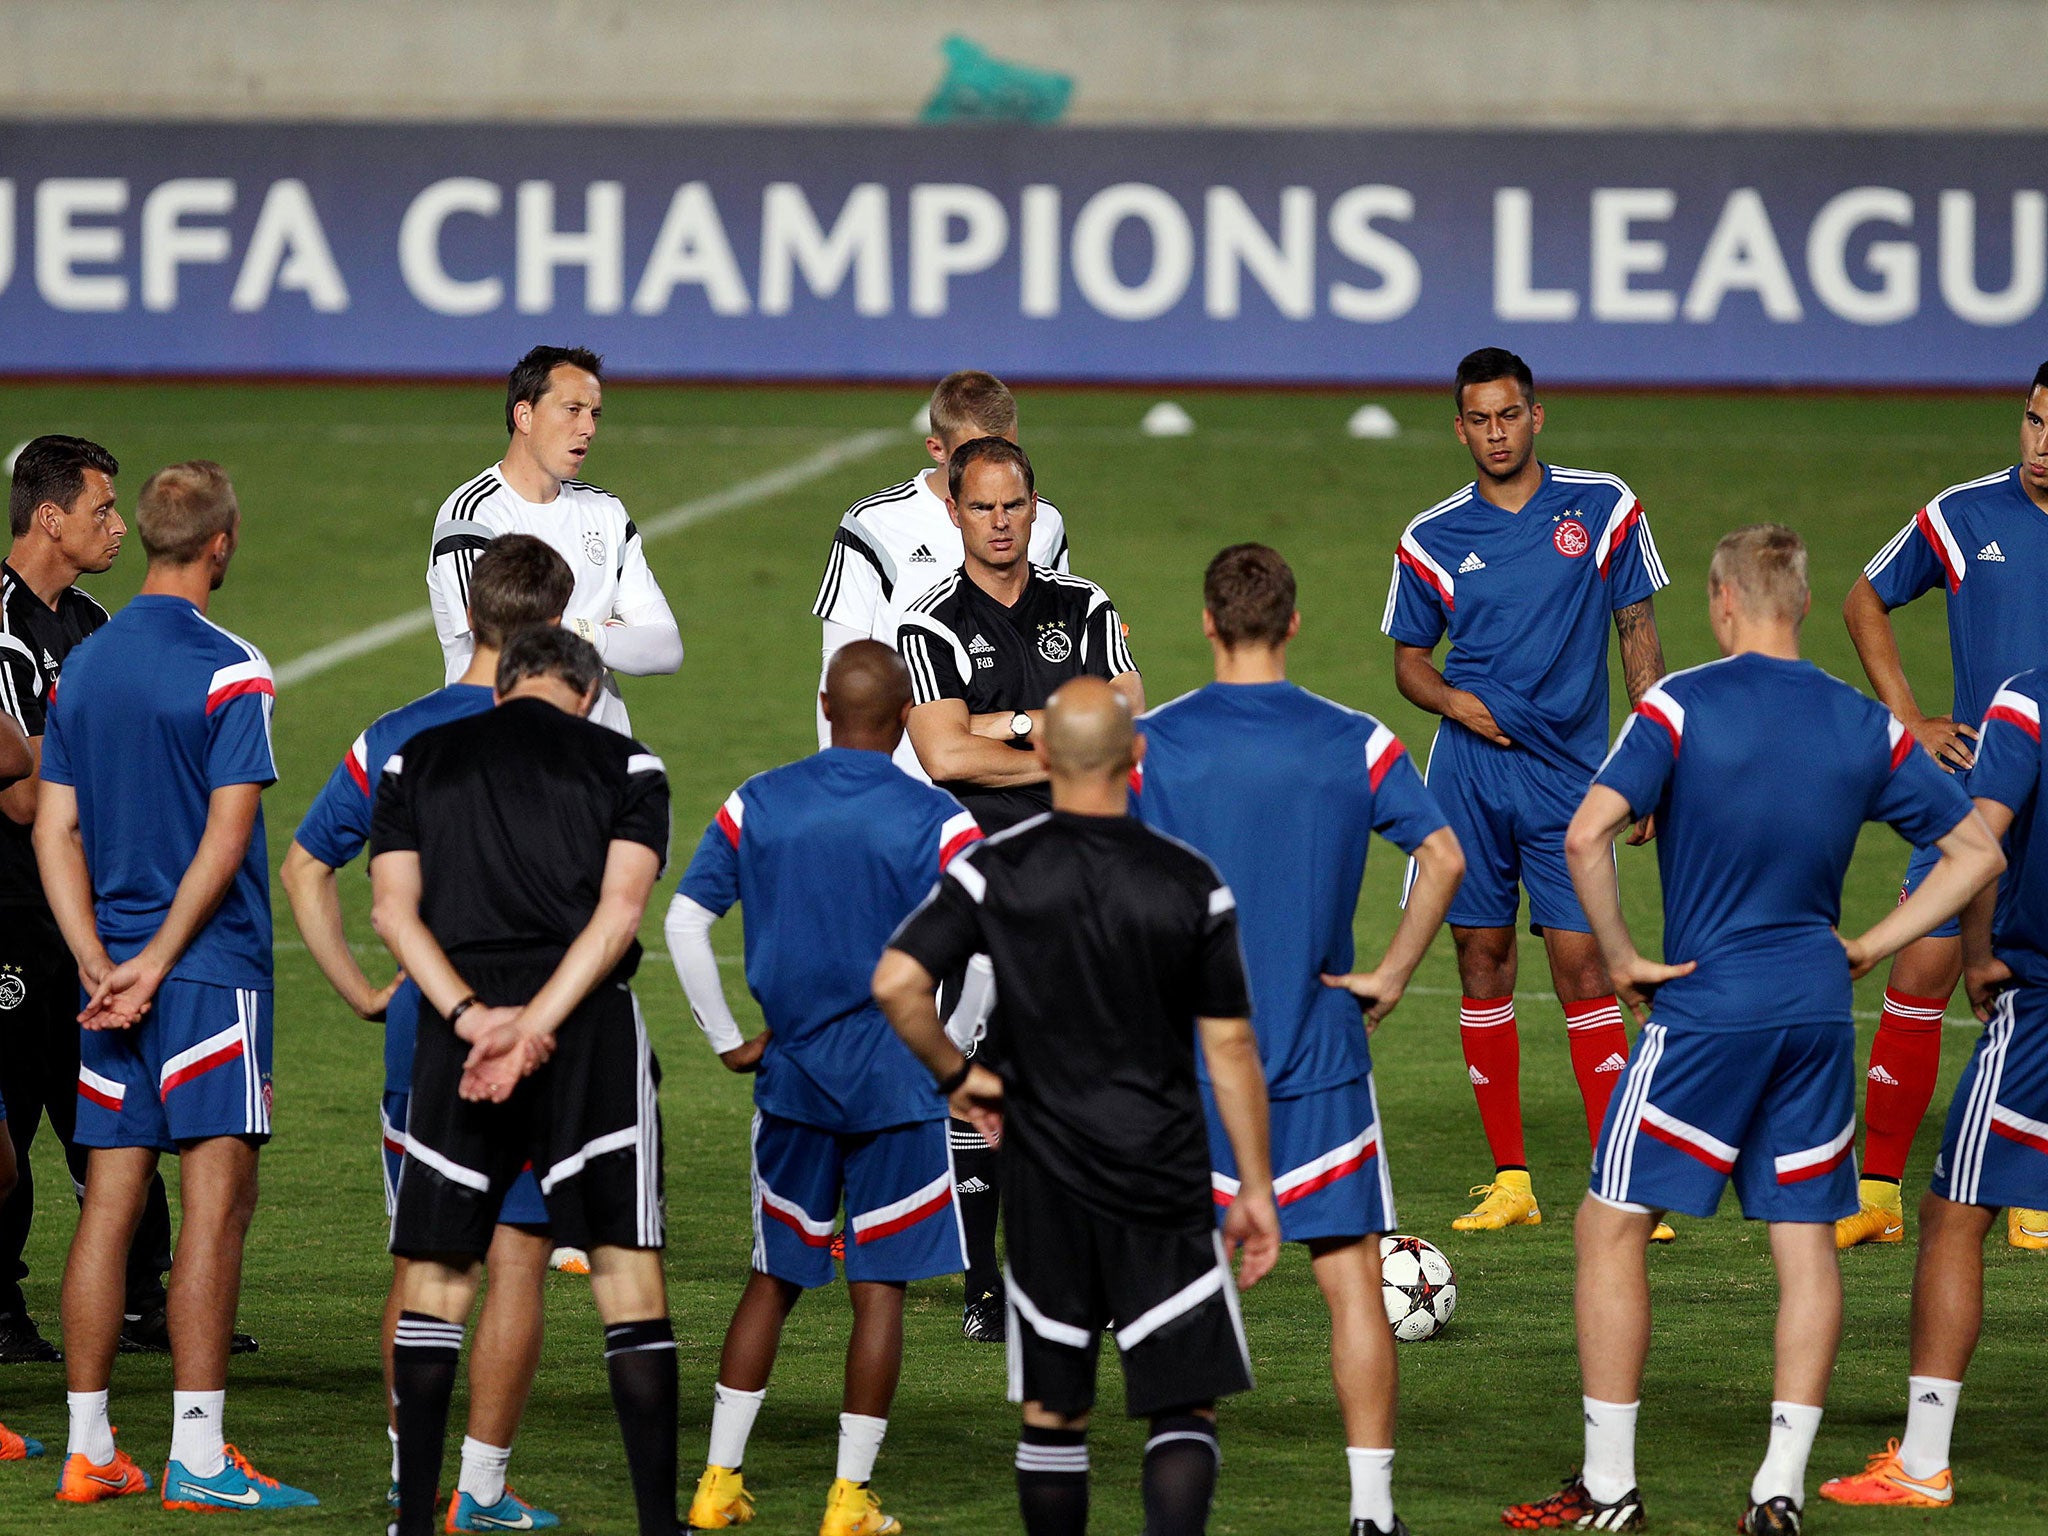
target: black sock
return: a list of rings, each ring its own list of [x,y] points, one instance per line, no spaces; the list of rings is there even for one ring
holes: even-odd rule
[[[672,1536],[676,1530],[678,1385],[676,1345],[670,1319],[664,1318],[610,1325],[604,1329],[604,1350],[612,1397],[621,1432],[636,1504],[640,1536]]]
[[[1022,1428],[1016,1454],[1017,1481],[1020,1511],[1027,1536],[1082,1536],[1088,1524],[1089,1464],[1085,1430],[1044,1429],[1026,1425]]]
[[[1180,1412],[1153,1416],[1143,1462],[1143,1498],[1146,1515],[1145,1536],[1198,1536],[1205,1530],[1220,1463],[1220,1447],[1214,1420],[1204,1415]]]
[[[397,1322],[394,1351],[394,1403],[399,1442],[399,1536],[429,1536],[438,1529],[439,1478],[443,1463],[447,1419],[465,1325],[406,1310]]]
[[[996,1187],[997,1154],[968,1122],[955,1119],[948,1123],[954,1170],[956,1198],[965,1237],[966,1251],[965,1298],[969,1304],[1001,1288],[1001,1273],[996,1254],[999,1202]]]

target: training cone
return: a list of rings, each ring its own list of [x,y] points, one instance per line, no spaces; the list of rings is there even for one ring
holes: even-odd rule
[[[1387,408],[1374,402],[1359,407],[1348,419],[1346,429],[1349,436],[1356,439],[1392,439],[1400,434],[1400,425]]]
[[[1193,419],[1184,408],[1172,401],[1161,401],[1151,407],[1141,421],[1141,432],[1150,437],[1177,437],[1189,435],[1196,429]]]

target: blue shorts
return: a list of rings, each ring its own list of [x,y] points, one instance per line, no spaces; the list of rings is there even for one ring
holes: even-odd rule
[[[76,1142],[91,1148],[143,1147],[172,1152],[181,1145],[223,1135],[266,1141],[271,1133],[273,993],[171,978],[160,984],[149,1012],[129,1029],[81,1030]]]
[[[383,1096],[380,1114],[383,1174],[387,1219],[396,1215],[398,1189],[406,1146],[405,1140],[410,1093],[388,1092]],[[500,1224],[544,1228],[550,1222],[539,1184],[530,1164],[524,1167],[502,1201],[498,1219]]]
[[[1853,1149],[1857,1074],[1854,1028],[1848,1023],[1811,1024],[1755,1031],[1671,1030],[1652,1021],[1644,1026],[1611,1099],[1593,1159],[1591,1192],[1610,1205],[1712,1217],[1732,1175],[1745,1217],[1771,1222],[1824,1223],[1854,1214],[1860,1206]]]
[[[1939,861],[1940,853],[1938,847],[1916,847],[1912,850],[1898,899],[1901,904],[1916,890]],[[1926,937],[1933,938],[1960,938],[1959,917],[1953,917],[1932,930]]]
[[[1371,1072],[1366,1077],[1298,1097],[1273,1100],[1270,1105],[1271,1160],[1283,1241],[1356,1237],[1395,1230],[1393,1198]],[[1203,1085],[1214,1195],[1219,1222],[1237,1192],[1236,1164],[1207,1083]]]
[[[832,1245],[835,1221],[843,1202],[847,1215],[843,1262],[848,1281],[900,1283],[959,1273],[965,1268],[964,1235],[954,1202],[954,1180],[945,1119],[911,1123],[863,1133],[839,1133],[757,1111],[753,1121],[754,1269],[808,1289],[828,1285],[833,1277]]]
[[[1578,770],[1564,770],[1521,750],[1496,746],[1447,721],[1439,727],[1432,745],[1425,780],[1464,852],[1466,872],[1448,911],[1447,922],[1460,927],[1488,928],[1513,927],[1519,910],[1519,885],[1528,890],[1532,927],[1584,933],[1591,929],[1576,896],[1564,852],[1565,833],[1590,784],[1590,776]],[[1411,858],[1407,883],[1412,884],[1415,867]]]
[[[1932,1182],[1933,1193],[1960,1203],[1991,1207],[2048,1208],[2048,988],[2019,986],[2003,992],[1953,1097]]]

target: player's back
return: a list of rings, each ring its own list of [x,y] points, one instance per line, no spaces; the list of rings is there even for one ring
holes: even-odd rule
[[[2006,680],[1990,701],[1978,754],[1979,770],[1972,773],[1972,791],[2005,804],[2015,813],[2005,841],[2009,867],[2001,882],[1993,928],[1994,950],[2020,981],[2032,986],[2048,986],[2048,792],[2048,756],[2044,756],[2041,732],[2043,704],[2048,701],[2048,669],[2032,669]]]
[[[717,822],[738,851],[739,899],[744,910],[748,981],[772,1032],[756,1086],[756,1103],[781,1117],[851,1133],[939,1117],[945,1112],[927,1073],[895,1034],[872,998],[872,976],[889,938],[959,850],[980,837],[972,818],[950,795],[904,775],[882,752],[833,747],[752,778],[729,798]]]
[[[1148,744],[1133,808],[1143,821],[1193,846],[1212,861],[1235,895],[1256,1030],[1272,1096],[1290,1097],[1351,1081],[1367,1072],[1370,1063],[1358,1008],[1348,994],[1321,985],[1319,975],[1348,973],[1354,965],[1353,918],[1375,820],[1375,795],[1404,749],[1381,722],[1285,682],[1210,685],[1147,713],[1138,725]]]

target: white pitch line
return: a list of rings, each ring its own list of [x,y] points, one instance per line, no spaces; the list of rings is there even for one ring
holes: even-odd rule
[[[903,439],[901,431],[872,429],[843,438],[794,463],[739,482],[724,489],[681,504],[638,524],[643,540],[662,537],[714,517],[778,496]],[[275,687],[285,688],[315,677],[348,661],[434,628],[432,608],[423,607],[378,623],[280,664],[274,671]]]

